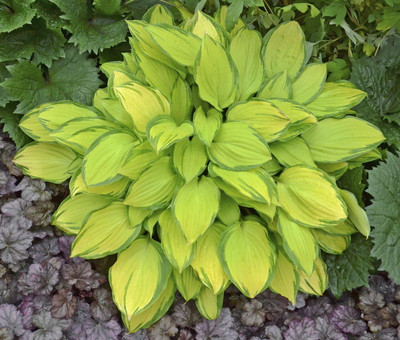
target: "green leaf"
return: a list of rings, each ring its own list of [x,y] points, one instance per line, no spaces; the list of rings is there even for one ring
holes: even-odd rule
[[[222,309],[223,299],[224,294],[222,293],[218,295],[214,295],[211,289],[203,286],[200,292],[196,298],[196,306],[202,316],[207,319],[212,320],[217,319],[220,314]]]
[[[373,227],[371,237],[374,245],[371,254],[383,262],[380,269],[387,271],[392,280],[398,284],[400,283],[400,265],[399,267],[400,251],[398,245],[400,241],[400,222],[399,217],[400,195],[400,189],[399,185],[400,181],[400,154],[393,154],[389,153],[386,162],[382,162],[375,168],[368,172],[368,187],[367,192],[373,196],[372,204],[366,208],[368,216]]]
[[[20,101],[15,112],[18,113],[24,113],[43,103],[64,100],[70,100],[86,104],[91,104],[93,96],[98,87],[101,83],[98,77],[98,70],[93,59],[88,59],[86,54],[79,54],[77,49],[70,46],[65,49],[66,58],[54,61],[47,73],[42,74],[41,70],[31,63],[27,61],[22,61],[7,68],[12,75],[1,84],[9,95],[15,100]]]
[[[293,83],[293,93],[292,100],[296,101],[302,104],[307,104],[313,100],[319,95],[323,88],[326,78],[327,71],[326,68],[326,64],[309,64],[299,76]]]
[[[261,87],[258,92],[257,97],[261,99],[277,98],[288,99],[292,97],[292,84],[286,70],[283,71],[276,74],[272,77],[267,80]]]
[[[189,266],[181,273],[175,269],[173,271],[175,282],[178,290],[184,299],[188,301],[196,297],[200,291],[203,286],[201,282],[198,278],[195,272],[191,266]]]
[[[360,166],[350,170],[346,171],[337,182],[339,187],[343,189],[349,190],[351,192],[356,196],[358,203],[361,207],[364,207],[363,196],[364,191],[366,186],[363,181],[365,176],[364,167]]]
[[[218,111],[214,109],[209,110],[206,114],[203,109],[200,105],[194,113],[193,118],[193,122],[195,127],[196,133],[199,138],[205,145],[210,146],[221,125],[222,119],[222,114]]]
[[[100,50],[111,47],[125,40],[127,29],[126,23],[121,18],[93,16],[91,6],[88,6],[87,1],[73,0],[68,1],[58,0],[49,0],[53,3],[57,5],[64,14],[62,17],[70,22],[67,26],[67,28],[72,34],[69,42],[73,43],[79,47],[80,53],[87,51],[92,51],[96,53]]]
[[[327,266],[327,270],[329,278],[329,289],[338,299],[344,292],[363,286],[368,287],[368,280],[370,275],[369,270],[373,269],[372,259],[371,258],[370,253],[372,246],[371,241],[367,240],[361,235],[356,235],[353,237],[349,248],[340,255],[324,254],[323,258]],[[393,254],[391,257],[391,262],[393,259]]]
[[[9,61],[22,58],[26,59],[30,59],[33,53],[33,63],[37,64],[42,63],[50,68],[53,60],[65,57],[64,48],[65,39],[60,29],[50,28],[47,27],[45,21],[42,19],[34,19],[32,23],[9,33],[4,33],[0,34],[0,62],[5,61]]]
[[[32,140],[20,129],[19,124],[21,117],[20,115],[16,115],[11,112],[6,108],[0,108],[0,123],[3,124],[3,132],[7,132],[11,138],[18,148],[20,148]]]
[[[37,11],[30,6],[35,0],[8,0],[0,2],[0,32],[9,32],[23,26],[31,21]]]
[[[229,7],[227,12],[225,21],[226,29],[230,32],[234,27],[240,16],[243,10],[244,0],[233,0]]]
[[[121,4],[121,0],[95,0],[94,3],[93,2],[96,11],[108,16],[112,16],[113,14],[117,14]]]
[[[194,68],[194,78],[199,87],[199,94],[201,98],[211,104],[220,111],[233,103],[235,99],[237,91],[237,70],[233,63],[231,56],[228,53],[222,46],[207,35],[203,40],[199,54],[198,54]]]

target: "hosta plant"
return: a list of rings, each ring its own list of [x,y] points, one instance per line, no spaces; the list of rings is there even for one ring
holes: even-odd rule
[[[145,19],[128,22],[132,52],[124,55],[124,61],[103,64],[102,69],[109,79],[107,88],[98,90],[91,107],[68,102],[45,104],[33,110],[22,119],[21,128],[35,141],[18,152],[14,162],[28,175],[59,184],[70,178],[70,196],[65,199],[53,216],[52,223],[68,234],[77,234],[72,247],[72,255],[92,259],[118,253],[118,258],[108,273],[114,300],[130,332],[148,327],[162,316],[171,305],[177,289],[186,300],[194,299],[201,314],[208,319],[217,318],[221,310],[225,289],[232,283],[245,295],[251,298],[268,288],[294,302],[298,291],[321,295],[327,287],[326,267],[320,256],[320,250],[338,255],[348,247],[351,233],[359,232],[368,237],[369,225],[366,215],[351,192],[339,189],[335,181],[348,169],[380,156],[376,147],[385,139],[378,128],[356,117],[350,109],[362,100],[366,94],[347,82],[326,82],[326,66],[322,63],[309,63],[304,35],[297,22],[287,22],[263,37],[239,20],[230,32],[225,27],[226,8],[221,8],[213,18],[199,11],[192,16],[183,11],[185,21],[179,26],[174,25],[173,15],[162,6],[155,6],[145,15]]]

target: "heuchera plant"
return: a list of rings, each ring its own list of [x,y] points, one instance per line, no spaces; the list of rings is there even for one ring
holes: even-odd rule
[[[72,246],[72,255],[92,259],[118,253],[118,258],[108,273],[114,300],[130,332],[148,327],[164,315],[172,303],[176,288],[186,300],[194,299],[201,314],[208,319],[216,319],[221,311],[224,291],[232,283],[245,295],[251,298],[268,288],[294,301],[299,290],[320,296],[327,287],[326,267],[320,257],[320,250],[337,255],[347,249],[352,233],[370,234],[368,219],[352,193],[338,188],[335,181],[348,169],[380,156],[376,148],[385,138],[374,125],[355,117],[350,109],[362,100],[366,94],[347,82],[326,82],[326,65],[322,63],[307,64],[308,58],[304,35],[297,22],[289,22],[281,25],[262,38],[258,32],[249,29],[239,20],[230,32],[225,27],[226,7],[222,7],[213,18],[199,11],[193,16],[183,11],[186,20],[179,26],[175,26],[172,14],[161,5],[148,11],[144,19],[128,22],[131,36],[132,53],[124,54],[124,61],[103,64],[102,69],[109,77],[108,87],[97,91],[92,107],[69,102],[46,104],[34,109],[21,120],[21,128],[35,141],[18,152],[14,161],[27,175],[59,184],[70,178],[70,193],[53,216],[52,223],[68,234],[78,234]]]

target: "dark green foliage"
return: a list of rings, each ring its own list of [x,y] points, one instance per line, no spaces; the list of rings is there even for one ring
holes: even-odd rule
[[[364,190],[366,186],[363,182],[364,176],[364,168],[365,167],[361,166],[350,170],[347,170],[344,174],[338,181],[338,186],[342,189],[348,190],[354,194],[357,199],[358,203],[361,207],[364,207],[363,196]]]
[[[17,28],[21,27],[25,24],[30,22],[33,17],[34,17],[36,10],[30,6],[35,0],[2,0],[0,3],[0,32],[9,32]]]
[[[4,124],[3,131],[8,133],[9,135],[17,146],[17,147],[21,147],[26,144],[30,142],[31,140],[18,126],[21,116],[19,115],[13,114],[11,109],[8,106],[4,108],[0,108],[0,124]]]

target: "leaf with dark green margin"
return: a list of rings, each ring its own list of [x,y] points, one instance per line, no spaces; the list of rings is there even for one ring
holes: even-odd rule
[[[5,125],[3,127],[3,132],[7,132],[18,148],[23,146],[32,140],[20,129],[18,125],[20,120],[22,116],[12,113],[12,108],[11,110],[8,105],[6,108],[0,108],[0,123]]]
[[[90,1],[80,0],[71,0],[67,1],[63,0],[51,0],[51,2],[57,5],[64,14],[62,18],[67,19],[69,22],[66,27],[72,34],[71,38],[68,40],[78,46],[80,52],[87,51],[93,51],[96,53],[100,50],[111,47],[125,40],[127,30],[127,26],[124,20],[120,17],[93,16],[93,9]]]
[[[350,247],[340,255],[323,254],[323,258],[327,266],[327,270],[329,278],[329,289],[335,297],[339,298],[344,291],[351,290],[358,287],[364,286],[368,286],[369,270],[374,269],[370,255],[372,244],[370,240],[366,240],[360,233],[352,237],[352,241]]]
[[[0,62],[13,60],[21,58],[30,59],[33,53],[33,61],[35,64],[42,63],[47,66],[51,66],[53,60],[65,56],[64,51],[64,44],[66,40],[63,35],[60,29],[52,29],[46,27],[46,23],[44,19],[34,19],[31,25],[26,25],[23,27],[9,33],[0,33]]]
[[[400,148],[400,79],[399,75],[400,69],[400,36],[394,35],[384,39],[380,49],[376,57],[364,57],[354,61],[350,80],[359,88],[367,93],[368,97],[361,102],[355,109],[360,117],[369,121],[380,128],[387,139],[388,144],[394,144]]]
[[[8,95],[15,101],[20,101],[14,113],[25,113],[39,105],[48,102],[64,100],[70,100],[89,105],[91,104],[94,93],[102,82],[98,78],[98,70],[95,59],[89,59],[86,54],[79,54],[78,49],[72,46],[68,46],[65,50],[66,57],[65,58],[54,61],[48,72],[42,73],[41,69],[27,61],[21,61],[17,64],[7,67],[12,76],[6,79],[1,85],[5,88]]]
[[[36,0],[31,6],[36,9],[36,16],[45,19],[49,27],[56,28],[63,28],[67,23],[66,19],[61,18],[62,14],[63,14],[59,8],[48,0]]]
[[[362,166],[346,171],[343,175],[337,182],[338,186],[342,189],[348,190],[354,194],[357,199],[358,203],[361,207],[364,207],[364,203],[362,198],[364,190],[366,186],[363,182],[364,177],[365,173],[363,165]]]
[[[388,271],[390,277],[395,283],[400,284],[400,192],[400,153],[395,155],[388,152],[386,162],[381,162],[379,165],[368,172],[368,187],[367,192],[373,196],[372,204],[366,208],[368,217],[373,227],[371,235],[374,244],[371,254],[381,260],[382,264],[380,269]]]
[[[146,12],[149,8],[157,4],[167,5],[162,1],[152,0],[129,0],[129,2],[128,0],[124,6],[128,11],[133,13],[132,14],[134,19],[141,19],[142,17]],[[189,8],[190,11],[190,6],[187,5],[189,4],[185,4],[185,7]],[[199,1],[195,0],[196,4]]]
[[[13,30],[23,26],[25,24],[30,22],[34,16],[37,11],[29,6],[36,0],[0,0],[0,32],[9,32]]]

